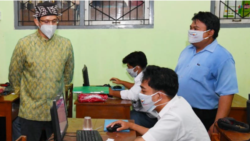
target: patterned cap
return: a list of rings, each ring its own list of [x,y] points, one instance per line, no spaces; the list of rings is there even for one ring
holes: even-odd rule
[[[39,17],[51,15],[59,15],[58,12],[57,5],[55,3],[45,2],[44,3],[40,3],[36,5],[38,6],[35,6],[36,14],[33,16],[38,17]]]

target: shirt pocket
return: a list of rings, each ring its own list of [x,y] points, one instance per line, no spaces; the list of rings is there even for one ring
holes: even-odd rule
[[[190,74],[192,75],[190,76],[191,78],[192,79],[201,83],[207,82],[206,81],[207,77],[208,79],[209,73],[210,71],[208,67],[199,65],[198,64],[194,66]]]

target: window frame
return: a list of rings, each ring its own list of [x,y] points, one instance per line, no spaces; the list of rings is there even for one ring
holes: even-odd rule
[[[149,28],[153,28],[154,26],[154,1],[150,0],[149,3],[149,8],[150,6],[149,13],[149,24],[145,25],[134,25],[130,24],[122,25],[84,25],[85,19],[84,21],[85,11],[85,1],[80,1],[80,21],[79,25],[75,26],[58,26],[57,29],[132,29]],[[18,7],[18,1],[13,1],[14,3],[14,25],[15,29],[19,30],[28,29],[37,29],[37,27],[35,26],[19,26],[18,23],[18,15],[19,9],[17,9]]]
[[[221,20],[222,20],[224,19],[220,19],[220,21],[221,28],[249,28],[250,27],[250,23],[243,23],[239,22],[231,23],[222,23]],[[216,1],[211,1],[211,5],[210,9],[211,13],[216,14],[215,12],[216,8]],[[216,15],[216,16],[220,17],[217,15]]]

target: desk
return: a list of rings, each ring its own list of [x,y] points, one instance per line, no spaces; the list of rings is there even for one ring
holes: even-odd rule
[[[244,122],[247,123],[246,105],[246,103],[247,99],[246,99],[241,96],[237,94],[235,94],[234,97],[231,108],[231,110],[228,117],[232,117],[238,121]],[[242,141],[250,139],[250,133],[241,133],[233,131],[229,131],[225,130],[219,128],[217,124],[215,124],[215,127],[218,129],[219,133],[219,137],[220,141]]]
[[[113,99],[108,98],[106,102],[87,103],[79,103],[77,99],[74,103],[76,106],[76,118],[84,118],[85,116],[89,116],[93,118],[97,118],[114,119],[130,119],[130,107],[132,104],[133,103],[129,100]]]
[[[222,130],[224,129],[219,128],[217,124],[215,124],[215,125],[219,132],[219,137],[220,141],[246,141],[250,139],[250,133],[242,133],[234,131]]]
[[[103,141],[105,141],[109,138],[111,138],[115,140],[116,141],[133,141],[136,137],[136,132],[134,130],[130,130],[130,132],[114,132],[112,133],[108,132],[104,132],[103,129],[104,123],[104,119],[92,119],[92,123],[93,129],[95,129],[101,126],[103,126],[102,127],[98,129],[98,131],[102,137]],[[66,134],[64,138],[65,141],[76,141],[76,137],[69,137],[72,136],[76,136],[76,131],[78,130],[82,130],[83,124],[83,118],[68,118],[68,128],[66,132]],[[129,122],[133,122],[133,120],[129,120]]]
[[[0,96],[0,117],[5,117],[6,119],[6,139],[7,141],[11,141],[12,139],[12,120],[16,118],[18,113],[18,109],[12,109],[12,103],[17,102],[18,102],[19,98],[19,95],[15,94],[16,95],[10,94],[6,96]]]
[[[247,99],[237,94],[235,94],[234,97],[231,108],[231,110],[228,117],[232,117],[238,121],[241,121],[247,123],[246,105],[246,103]]]

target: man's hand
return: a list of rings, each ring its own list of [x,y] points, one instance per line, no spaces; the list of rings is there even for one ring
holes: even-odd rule
[[[212,136],[212,133],[218,133],[218,131],[215,126],[216,125],[212,124],[209,129],[208,132],[208,133],[211,139]]]
[[[218,121],[218,119],[223,118],[228,116],[230,111],[232,102],[234,95],[235,94],[231,94],[231,95],[220,96],[218,107],[218,108],[216,116],[214,123]],[[218,132],[215,126],[213,125],[215,124],[212,124],[208,131],[210,138],[213,132],[214,133],[218,133]]]
[[[116,121],[108,125],[107,127],[111,126],[112,128],[115,124],[119,124],[122,126],[119,128],[117,128],[117,131],[126,130],[124,129],[129,129],[131,125],[130,126],[131,123],[119,120],[120,121]]]
[[[121,98],[120,91],[115,91],[110,88],[109,89],[109,95],[112,96],[116,97]]]
[[[120,79],[116,78],[112,77],[114,78],[112,78],[109,80],[116,84],[122,84],[122,81]]]

